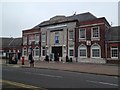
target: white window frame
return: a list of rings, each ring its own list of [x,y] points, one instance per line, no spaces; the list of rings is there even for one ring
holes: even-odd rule
[[[23,36],[23,45],[27,45],[27,36]]]
[[[74,47],[69,47],[68,50],[68,54],[69,56],[67,57],[72,58],[74,57]],[[70,50],[73,50],[73,56],[70,56]]]
[[[83,44],[80,45],[78,51],[79,49],[79,57],[82,58],[87,58],[87,47]],[[86,56],[80,56],[80,52],[81,48],[83,51],[85,48],[86,52]]]
[[[111,47],[111,57],[113,59],[118,59],[118,47]],[[113,50],[117,50],[117,57],[113,57],[113,56],[112,53],[113,54],[112,51]]]
[[[91,38],[94,39],[99,39],[100,37],[100,27],[99,26],[95,26],[91,28]],[[98,28],[98,37],[93,37],[93,30],[94,28]]]
[[[44,33],[42,33],[41,37],[41,41],[44,42],[46,42],[46,34]]]
[[[94,58],[101,58],[101,48],[99,44],[93,44],[91,47],[91,57]],[[93,57],[93,49],[99,49],[99,57]],[[95,46],[96,45],[100,48],[96,48]]]
[[[74,49],[69,49],[69,56],[71,57],[75,56],[74,55]],[[70,50],[73,50],[73,55],[71,56],[70,54]]]
[[[69,32],[69,40],[73,40],[74,38],[74,32],[75,31],[71,30]],[[73,32],[73,37],[71,39],[70,36],[70,32]]]
[[[79,30],[79,39],[83,39],[82,40],[84,39],[85,41],[86,37],[86,28],[81,28]],[[83,30],[84,29],[85,33],[85,38],[81,38],[80,34],[81,32],[80,31]]]
[[[25,46],[23,49],[23,54],[21,55],[25,56],[27,56],[27,49]],[[26,55],[25,55],[25,51],[26,51]],[[26,50],[25,50],[25,49],[26,49]]]
[[[44,56],[43,55],[43,50],[45,50],[45,55],[46,55],[46,48],[44,49],[42,48],[46,46],[42,46],[41,49],[41,56],[44,57],[46,57]]]
[[[39,41],[40,38],[40,35],[39,34],[35,34],[35,43],[38,44],[39,44],[40,39]]]
[[[31,43],[35,41],[35,36],[36,35],[30,34],[29,36],[29,45],[31,45]],[[33,37],[34,37],[34,39],[31,40],[30,38]]]
[[[37,45],[34,50],[34,55],[35,57],[39,57],[40,53],[39,47]],[[38,55],[36,55],[36,53],[38,50]]]

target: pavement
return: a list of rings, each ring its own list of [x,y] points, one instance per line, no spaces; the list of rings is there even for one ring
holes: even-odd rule
[[[87,63],[77,63],[73,62],[75,63],[61,62],[55,62],[49,61],[51,62],[41,61],[37,61],[37,59],[34,63],[34,67],[31,68],[36,68],[49,69],[62,70],[75,72],[86,73],[101,75],[115,76],[119,76],[120,78],[120,65],[108,64],[95,64],[91,63],[93,64]],[[25,60],[24,64],[23,66],[21,61],[18,61],[18,64],[13,64],[15,65],[11,64],[6,64],[6,62],[5,64],[6,60],[2,60],[2,65],[6,65],[16,67],[29,68],[31,67],[28,60]],[[0,62],[1,64],[1,60],[0,58]]]

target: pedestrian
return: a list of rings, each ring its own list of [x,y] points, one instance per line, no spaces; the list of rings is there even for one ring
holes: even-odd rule
[[[30,53],[29,56],[30,63],[30,67],[34,67],[34,61],[32,55],[32,53]]]
[[[18,60],[20,60],[21,56],[21,54],[22,53],[18,52]]]

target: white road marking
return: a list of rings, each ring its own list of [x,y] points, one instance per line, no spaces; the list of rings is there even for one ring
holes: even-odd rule
[[[1,69],[4,71],[14,71],[11,69]]]
[[[117,78],[118,80],[118,77],[114,77],[112,78]]]
[[[34,73],[29,72],[25,72],[25,73],[37,75],[50,77],[60,78],[64,78],[62,76],[58,76],[46,74]]]
[[[38,87],[26,84],[16,82],[5,80],[0,80],[0,82],[5,83],[16,86],[24,88],[38,88],[41,90],[44,90],[46,90],[41,88],[41,89],[40,88],[41,87]]]
[[[118,84],[111,83],[103,82],[96,81],[86,80],[87,82],[96,83],[109,85],[116,86],[118,86]]]

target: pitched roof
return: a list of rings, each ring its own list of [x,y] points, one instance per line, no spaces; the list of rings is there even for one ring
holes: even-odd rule
[[[1,41],[0,46],[0,47],[4,47],[2,48],[7,47],[8,47],[9,43],[14,39],[12,38],[0,38],[0,43]]]
[[[0,38],[0,43],[1,41],[0,46],[0,47],[5,48],[11,48],[16,47],[16,48],[21,46],[22,42],[22,38]]]
[[[76,14],[78,15],[75,14],[71,16],[66,16],[68,17],[64,16],[60,16],[60,15],[52,17],[52,18],[49,19],[51,20],[44,21],[33,28],[39,28],[41,26],[53,24],[58,23],[66,22],[70,21],[77,20],[80,22],[90,20],[96,19],[98,17],[96,17],[92,14],[89,12],[85,12],[87,13]]]
[[[16,48],[21,46],[22,44],[22,38],[14,38],[12,42],[10,43],[9,44],[10,47],[13,48],[11,47],[16,47]]]
[[[106,36],[106,41],[111,42],[115,42],[118,41],[116,42],[120,41],[120,34],[119,36],[120,32],[120,26],[114,26],[116,27],[112,27],[107,31]]]

